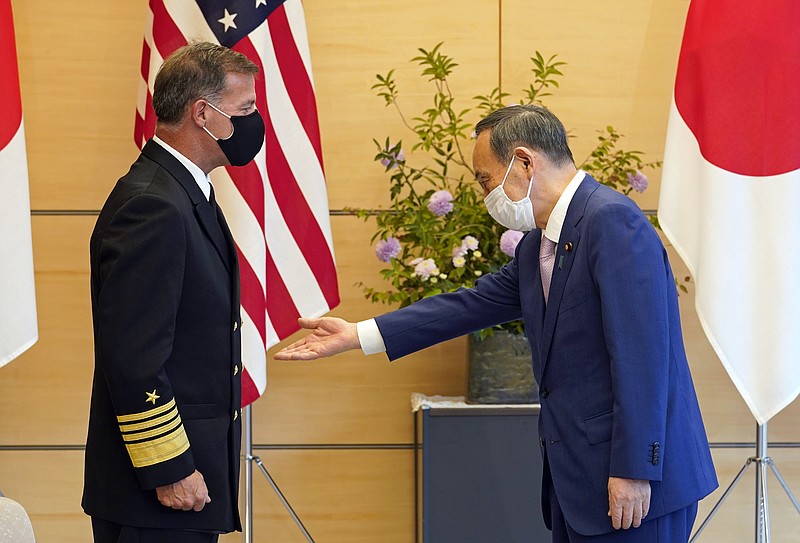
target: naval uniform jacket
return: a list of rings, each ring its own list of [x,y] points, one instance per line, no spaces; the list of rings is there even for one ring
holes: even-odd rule
[[[567,522],[578,533],[589,536],[614,531],[608,514],[608,477],[649,480],[652,491],[649,520],[686,507],[709,494],[718,484],[682,341],[677,294],[666,251],[646,217],[632,200],[586,176],[570,202],[559,240],[548,301],[543,296],[539,265],[540,229],[533,230],[520,240],[514,259],[497,273],[479,279],[475,288],[431,297],[376,319],[390,359],[395,359],[433,344],[496,324],[523,318],[531,348],[534,374],[540,386],[541,408],[539,420],[540,443],[546,466],[542,502],[546,525],[551,525],[547,485],[551,479]]]
[[[90,240],[91,288],[95,351],[95,365],[85,461],[85,484],[82,504],[86,514],[123,525],[156,528],[227,532],[240,528],[237,504],[241,427],[241,361],[239,275],[236,249],[221,212],[216,213],[187,169],[164,148],[150,140],[128,173],[117,182],[101,212]],[[154,489],[189,476],[196,469],[203,475],[212,501],[199,512],[174,510],[160,504]]]

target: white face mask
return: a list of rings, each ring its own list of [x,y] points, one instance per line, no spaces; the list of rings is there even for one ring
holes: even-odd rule
[[[505,192],[503,188],[512,166],[514,162],[515,156],[513,156],[502,182],[485,197],[484,202],[487,209],[492,218],[502,225],[512,230],[523,231],[528,231],[536,228],[533,210],[533,205],[529,196],[532,186],[533,176],[531,176],[528,193],[522,200],[516,201],[512,201]]]

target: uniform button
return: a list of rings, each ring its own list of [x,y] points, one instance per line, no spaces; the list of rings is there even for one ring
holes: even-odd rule
[[[238,410],[235,410],[233,416],[233,420],[237,420],[238,416]]]
[[[239,370],[238,365],[235,365],[234,368],[233,375],[236,376],[238,374]]]
[[[549,389],[546,387],[541,390],[540,397],[544,399],[548,397],[550,393]]]
[[[238,321],[235,321],[233,325],[233,331],[236,332],[239,326]]]

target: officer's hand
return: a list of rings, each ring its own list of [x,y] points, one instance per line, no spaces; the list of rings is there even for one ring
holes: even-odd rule
[[[174,483],[156,488],[156,492],[159,500],[162,505],[176,509],[186,511],[192,510],[197,511],[201,511],[205,505],[211,501],[203,476],[199,471],[195,470],[194,473],[183,479]]]
[[[627,529],[631,527],[638,528],[648,513],[650,505],[651,490],[649,481],[609,477],[608,484],[609,506],[608,514],[611,518],[613,529]]]

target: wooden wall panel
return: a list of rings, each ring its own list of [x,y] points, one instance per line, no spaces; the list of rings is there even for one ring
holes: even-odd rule
[[[128,168],[137,154],[133,139],[133,130],[146,8],[146,1],[133,2],[93,0],[66,2],[55,0],[13,0],[13,4],[30,175],[32,209],[99,209],[113,184]]]
[[[402,107],[410,119],[432,105],[432,84],[419,75],[422,69],[408,61],[418,54],[417,48],[430,49],[444,40],[443,51],[462,64],[454,72],[451,83],[454,94],[462,101],[486,92],[497,85],[498,28],[498,2],[470,2],[467,10],[464,3],[453,0],[434,2],[415,0],[407,2],[386,2],[382,0],[348,0],[341,2],[312,0],[304,2],[307,19],[322,135],[324,156],[331,208],[370,207],[388,202],[388,176],[383,173],[384,168],[372,161],[377,151],[372,139],[383,142],[386,136],[412,144],[412,133],[404,128],[395,110],[386,107],[370,88],[375,82],[375,74],[385,74],[394,67]],[[469,103],[461,101],[461,108],[469,107]],[[412,158],[407,147],[406,159]]]
[[[406,543],[413,540],[413,453],[409,450],[364,451],[360,450],[258,451],[265,466],[316,541],[328,543]],[[39,543],[68,543],[91,541],[90,519],[81,510],[83,455],[80,451],[57,451],[16,452],[2,451],[0,455],[0,488],[4,494],[20,502],[29,513]],[[258,471],[254,477],[254,524],[255,540],[289,543],[306,541],[262,474]],[[227,543],[241,541],[241,533],[234,533],[220,538]]]
[[[546,57],[555,54],[566,63],[560,89],[544,101],[562,120],[573,136],[571,143],[576,162],[580,163],[586,158],[596,142],[596,131],[612,125],[626,135],[625,147],[644,151],[648,160],[661,160],[669,107],[688,0],[603,0],[591,3],[578,0],[551,2],[544,0],[503,0],[502,55],[503,89],[514,97],[533,80],[529,58],[538,50]],[[654,209],[657,205],[660,171],[650,172],[651,188],[635,199],[645,208]]]
[[[91,315],[90,310],[88,244],[95,217],[36,216],[32,221],[39,335],[39,341],[28,351],[2,369],[0,376],[0,445],[76,444],[85,442],[93,364]]]

